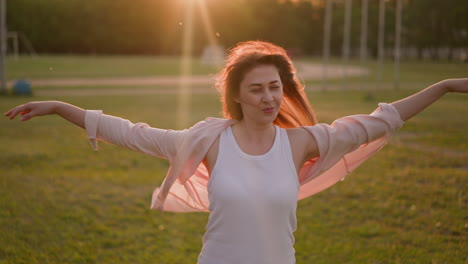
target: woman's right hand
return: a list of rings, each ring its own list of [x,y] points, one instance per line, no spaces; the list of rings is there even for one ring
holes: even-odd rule
[[[56,101],[34,101],[21,105],[17,106],[11,109],[4,114],[12,121],[18,114],[22,115],[20,121],[26,121],[34,117],[46,115],[55,114],[58,106],[60,102]]]

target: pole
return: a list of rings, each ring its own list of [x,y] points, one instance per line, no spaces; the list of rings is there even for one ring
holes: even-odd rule
[[[378,67],[377,84],[376,82],[377,89],[379,88],[382,80],[382,71],[384,55],[384,36],[385,14],[385,0],[380,0],[379,9],[379,15],[378,36]]]
[[[349,61],[350,51],[350,36],[351,20],[352,4],[352,0],[346,0],[345,5],[345,9],[344,30],[344,34],[342,50],[342,67],[343,83],[342,87],[344,91],[345,90],[347,86],[347,72],[346,72]]]
[[[7,35],[6,30],[7,30],[6,23],[6,0],[0,0],[0,69],[0,81],[1,83],[0,94],[5,94],[6,92],[6,53],[7,49],[6,40]]]
[[[397,7],[396,14],[396,18],[395,25],[396,23],[395,40],[395,56],[394,61],[395,59],[394,70],[394,90],[398,90],[400,86],[400,69],[401,47],[401,26],[402,20],[402,2],[401,0],[397,0],[396,3]]]
[[[13,33],[9,33],[9,34],[13,40],[13,49],[14,59],[17,60],[19,59],[19,41],[17,32],[11,32]]]
[[[323,50],[323,73],[322,86],[322,90],[325,91],[327,90],[328,68],[330,52],[330,41],[331,27],[332,5],[332,0],[326,0],[325,17],[324,29]]]

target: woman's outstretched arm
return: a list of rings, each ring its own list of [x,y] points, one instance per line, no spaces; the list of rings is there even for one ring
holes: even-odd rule
[[[397,110],[400,114],[402,120],[406,121],[420,112],[448,92],[455,92],[468,93],[468,78],[463,79],[450,79],[442,81],[432,85],[421,91],[417,93],[400,100],[392,103],[392,104]]]
[[[56,114],[60,116],[66,120],[82,128],[85,128],[84,122],[85,114],[85,110],[76,106],[62,102],[58,101],[42,101],[38,102],[31,102],[21,105],[15,107],[5,113],[5,116],[9,117],[10,120],[14,119],[18,114],[22,114],[21,121],[26,121],[34,117],[46,115]]]
[[[326,156],[325,151],[336,159],[330,159],[333,163],[340,158],[364,144],[368,144],[381,138],[389,138],[402,126],[404,122],[420,112],[438,99],[447,92],[453,92],[468,93],[468,78],[463,79],[448,79],[435,84],[419,92],[390,104],[379,104],[379,108],[370,115],[355,115],[343,117],[336,120],[330,125],[324,124],[318,124],[308,128],[314,139],[308,146],[304,144],[310,135],[304,135],[300,139],[297,145],[302,146],[306,146],[306,153],[305,161],[318,156]],[[323,146],[319,146],[319,143],[328,143]]]
[[[92,144],[93,148],[97,150],[97,138],[107,142],[158,157],[165,158],[171,161],[177,152],[178,146],[185,134],[185,131],[178,131],[155,128],[143,123],[133,123],[128,120],[114,116],[102,114],[102,111],[88,110],[66,103],[58,101],[38,101],[16,106],[4,114],[12,120],[18,115],[22,115],[21,120],[25,121],[38,116],[57,114],[66,120],[80,127],[85,129]]]

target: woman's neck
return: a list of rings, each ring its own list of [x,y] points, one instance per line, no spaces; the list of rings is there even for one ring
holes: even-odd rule
[[[243,140],[250,142],[254,142],[258,143],[263,142],[270,142],[275,136],[275,129],[273,123],[258,124],[260,123],[249,122],[244,119],[237,122],[232,126],[234,133],[238,136],[242,137]]]

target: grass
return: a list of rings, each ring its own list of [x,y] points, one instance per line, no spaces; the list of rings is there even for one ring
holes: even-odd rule
[[[465,78],[468,71],[468,63],[439,62],[407,60],[403,60],[400,65],[400,76],[401,88],[404,89],[407,85],[416,84],[421,86],[428,85],[449,78]],[[356,85],[367,84],[372,88],[377,87],[378,77],[378,65],[377,61],[369,60],[363,65],[369,70],[369,74],[366,78],[358,77],[347,78],[346,81],[350,86]],[[384,87],[388,86],[393,88],[393,84],[395,77],[395,69],[394,62],[387,58],[382,65],[382,82],[381,86]],[[318,58],[304,58],[303,61],[315,63],[322,63],[322,60]],[[348,62],[350,66],[361,66],[359,59],[352,59]],[[342,85],[343,79],[341,78],[329,80],[330,84]],[[337,58],[333,58],[330,62],[331,65],[339,65],[343,62]],[[311,83],[322,83],[321,79],[320,81],[310,82]]]
[[[169,76],[177,76],[180,71],[180,58],[175,57],[127,56],[72,56],[43,55],[35,57],[21,56],[17,60],[10,56],[7,61],[7,80],[28,79],[80,78],[132,77]],[[400,77],[403,88],[410,83],[429,84],[448,78],[457,78],[464,77],[468,71],[468,63],[433,62],[421,61],[401,61]],[[363,65],[370,70],[369,76],[363,78],[359,77],[349,78],[345,80],[351,85],[359,85],[366,82],[372,87],[377,81],[378,64],[374,61],[370,60]],[[383,86],[392,84],[394,80],[394,65],[389,59],[383,63],[382,76]],[[205,65],[195,58],[192,65],[193,74],[215,74],[219,68],[215,66]],[[307,57],[294,60],[322,64],[321,58],[313,57]],[[342,85],[342,78],[332,78],[328,82],[333,85]],[[359,60],[351,58],[349,66],[360,66]],[[329,63],[339,65],[342,61],[334,57]],[[306,82],[312,84],[320,84],[322,80]]]
[[[168,167],[168,162],[101,142],[99,152],[92,151],[83,131],[53,115],[31,120],[25,123],[0,118],[0,249],[0,263],[196,263],[208,215],[203,213],[181,214],[156,212],[148,209],[152,190],[161,183]],[[468,175],[468,139],[466,118],[468,97],[451,93],[407,123],[386,147],[342,182],[315,196],[298,202],[298,228],[295,234],[297,263],[467,263],[466,240],[468,233],[468,223],[466,190]],[[30,100],[63,100],[87,109],[103,109],[106,113],[124,117],[136,122],[142,121],[161,128],[175,127],[177,98],[172,94],[134,96],[26,97],[0,97],[1,111]],[[379,101],[390,102],[414,92],[413,88],[398,91],[384,90],[375,93],[374,101],[364,100],[365,91],[344,91],[310,92],[309,97],[321,121],[327,123],[343,115],[371,112]],[[219,105],[215,94],[194,95],[192,99],[191,124],[208,116],[219,116]]]
[[[16,61],[13,57],[9,57],[7,63],[8,67],[7,76],[7,80],[26,79],[43,79],[66,78],[84,78],[131,77],[166,76],[178,75],[180,71],[180,59],[176,57],[127,56],[65,56],[43,55],[35,57],[21,56]],[[193,60],[193,74],[206,74],[215,73],[217,69],[216,67],[201,64],[198,60]]]

